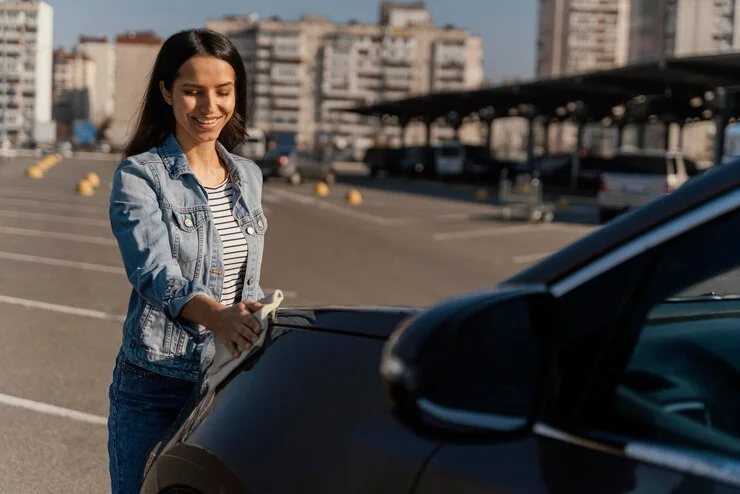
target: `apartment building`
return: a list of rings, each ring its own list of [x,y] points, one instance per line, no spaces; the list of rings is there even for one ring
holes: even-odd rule
[[[631,0],[539,0],[537,58],[536,73],[538,77],[557,77],[596,70],[602,70],[624,65],[630,60],[630,32],[632,5]],[[564,152],[574,149],[577,143],[577,130],[574,124],[566,123],[551,127],[549,134],[551,152]],[[596,125],[586,127],[584,144],[595,150],[603,151],[611,147],[611,133]]]
[[[106,137],[113,148],[120,148],[125,145],[135,127],[139,109],[145,93],[148,79],[162,44],[163,40],[150,31],[128,32],[117,36],[115,46],[115,94],[114,109],[110,126],[106,133]]]
[[[348,108],[383,100],[403,98],[432,91],[479,88],[483,81],[483,58],[481,38],[450,26],[442,28],[435,26],[424,3],[404,4],[381,2],[378,24],[347,23],[337,24],[324,17],[304,16],[296,21],[286,21],[276,18],[262,20],[253,15],[239,18],[233,16],[207,23],[207,27],[225,33],[232,39],[242,55],[249,77],[250,124],[273,134],[294,134],[299,145],[313,147],[323,138],[350,143],[359,139],[369,143],[380,138],[400,142],[400,130],[390,127],[381,129],[376,118],[363,117],[344,111]],[[424,128],[408,128],[406,142],[421,142]],[[433,140],[453,136],[450,129],[435,131]],[[244,29],[238,30],[234,24],[241,19]]]
[[[6,139],[15,145],[25,144],[37,137],[41,137],[51,121],[52,93],[52,74],[53,8],[46,3],[28,0],[6,0],[0,3],[0,142]]]
[[[586,71],[606,69],[626,64],[629,58],[630,10],[631,4],[630,0],[539,0],[539,23],[537,63],[537,76],[542,77],[554,77]]]
[[[701,55],[727,52],[740,49],[740,3],[736,0],[633,0],[630,31],[631,39],[629,62],[640,62],[659,59],[663,57]],[[714,122],[699,122],[687,126],[683,129],[682,146],[685,152],[700,160],[708,160],[712,159],[715,131]],[[664,129],[657,126],[650,126],[646,140],[648,146],[664,139]],[[679,140],[679,129],[673,127],[670,138],[672,143],[677,144]]]
[[[116,46],[105,36],[100,37],[80,36],[77,49],[82,54],[92,60],[96,68],[95,78],[92,87],[91,109],[89,118],[97,125],[101,124],[107,119],[112,117],[115,109],[116,71]]]
[[[66,132],[58,133],[61,138],[65,138],[74,120],[90,118],[91,111],[95,97],[96,63],[90,57],[79,52],[69,52],[63,48],[53,51],[53,98],[52,117],[57,124],[66,127]]]

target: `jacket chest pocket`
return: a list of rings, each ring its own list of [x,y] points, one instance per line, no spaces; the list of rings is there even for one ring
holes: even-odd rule
[[[173,207],[172,212],[173,225],[172,229],[173,241],[173,256],[180,261],[185,262],[192,262],[197,260],[203,253],[205,242],[206,225],[210,219],[209,207],[204,207],[178,208]]]
[[[244,232],[248,237],[254,235],[264,235],[268,226],[267,219],[262,209],[256,209],[251,216],[246,216],[241,220],[242,224],[242,228]]]

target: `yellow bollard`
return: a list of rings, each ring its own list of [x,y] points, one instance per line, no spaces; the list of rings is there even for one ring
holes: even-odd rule
[[[475,191],[475,199],[480,202],[484,202],[488,200],[488,192],[485,188],[480,188]]]
[[[330,190],[328,184],[322,181],[316,184],[315,189],[315,194],[319,197],[325,197],[329,195]]]
[[[346,194],[345,198],[348,204],[356,206],[361,204],[363,200],[360,192],[356,189],[350,189]]]
[[[94,187],[88,180],[84,179],[79,182],[76,188],[78,194],[84,196],[92,196],[94,193]]]
[[[97,187],[100,185],[100,181],[99,177],[96,173],[92,172],[89,172],[85,177],[86,180],[90,182],[93,187]]]
[[[26,175],[31,178],[36,179],[42,178],[44,173],[43,174],[43,169],[38,166],[34,165],[26,169]]]

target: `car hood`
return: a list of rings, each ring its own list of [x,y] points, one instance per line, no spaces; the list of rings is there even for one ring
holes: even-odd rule
[[[275,326],[279,328],[296,329],[337,333],[380,339],[386,339],[402,320],[417,313],[423,309],[408,307],[336,307],[326,306],[324,307],[300,308],[282,308],[277,311]]]

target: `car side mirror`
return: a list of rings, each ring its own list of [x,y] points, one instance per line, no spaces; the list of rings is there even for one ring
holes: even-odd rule
[[[514,289],[476,294],[447,301],[422,312],[403,322],[390,337],[384,348],[380,366],[381,375],[394,415],[412,429],[428,433],[475,435],[513,435],[530,431],[538,417],[548,393],[551,346],[549,342],[555,330],[555,298],[544,287]]]

